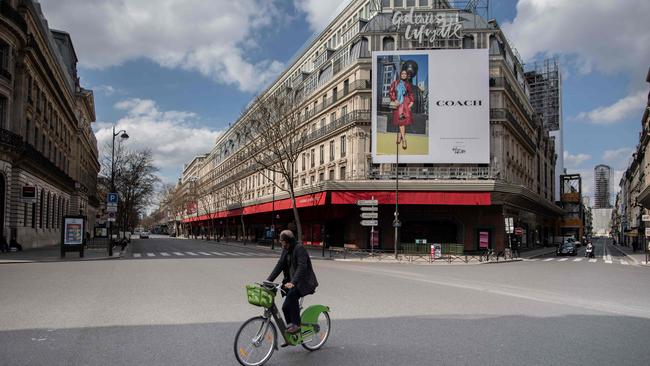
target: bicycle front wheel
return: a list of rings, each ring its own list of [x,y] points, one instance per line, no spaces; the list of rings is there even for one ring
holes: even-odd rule
[[[303,341],[302,346],[306,349],[310,351],[314,351],[320,349],[324,345],[328,338],[330,334],[330,328],[331,324],[330,317],[328,312],[323,312],[319,314],[317,322],[318,327],[318,331]]]
[[[247,320],[240,328],[236,335],[234,343],[234,353],[239,363],[244,366],[258,366],[262,365],[268,361],[272,355],[276,345],[277,339],[277,331],[273,322],[260,316]]]

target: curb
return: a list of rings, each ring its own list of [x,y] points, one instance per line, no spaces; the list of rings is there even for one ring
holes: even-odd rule
[[[0,260],[0,265],[5,264],[13,264],[36,263],[44,263],[67,262],[82,262],[97,261],[110,260],[121,259],[123,256],[115,256],[111,257],[105,256],[107,257],[88,258],[80,259],[79,258],[75,259],[55,258],[57,259],[26,259],[4,260]]]
[[[491,261],[478,263],[481,264],[485,264],[483,265],[492,264],[508,263],[517,262],[522,262],[525,260],[522,258],[517,258],[519,259],[515,259],[496,261]],[[531,258],[533,258],[532,256]]]

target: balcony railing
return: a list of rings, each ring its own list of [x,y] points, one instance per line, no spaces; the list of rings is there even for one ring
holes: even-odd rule
[[[338,92],[335,96],[328,98],[318,104],[313,108],[307,111],[304,115],[305,121],[329,107],[344,97],[350,94],[355,91],[360,90],[367,90],[371,88],[371,81],[366,79],[363,79],[352,82],[347,90],[342,90]]]
[[[490,120],[505,120],[509,122],[513,129],[514,129],[519,133],[521,137],[526,143],[531,150],[536,150],[536,146],[534,142],[512,114],[509,110],[500,108],[491,108],[490,111]]]
[[[353,123],[359,121],[363,121],[370,122],[370,110],[356,110],[348,113],[344,115],[332,122],[314,131],[307,135],[306,140],[306,145],[312,142],[320,139],[336,130]]]
[[[398,170],[400,179],[446,180],[493,180],[498,179],[498,172],[493,167],[400,167]],[[396,174],[394,169],[383,172],[378,168],[371,168],[369,174],[369,179],[396,179]]]
[[[533,115],[528,112],[528,109],[526,109],[517,92],[515,91],[510,83],[508,83],[505,77],[494,77],[490,79],[490,86],[495,87],[504,88],[511,98],[519,108],[524,116],[535,125],[535,119]]]
[[[21,150],[23,142],[22,136],[5,129],[0,128],[0,144],[2,144],[16,150]]]

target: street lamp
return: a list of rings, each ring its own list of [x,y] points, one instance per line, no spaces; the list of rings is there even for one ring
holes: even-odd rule
[[[121,139],[127,140],[129,136],[125,130],[121,130],[116,133],[114,125],[112,128],[112,143],[111,166],[111,176],[110,187],[111,193],[115,193],[115,184],[114,180],[115,180],[114,174],[115,164],[114,160],[115,150],[115,138],[119,135]],[[109,235],[109,248],[108,252],[109,256],[113,255],[112,221],[108,221],[109,223],[108,233]]]

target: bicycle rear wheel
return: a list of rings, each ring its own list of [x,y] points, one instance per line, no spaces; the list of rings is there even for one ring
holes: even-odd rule
[[[328,312],[320,312],[317,323],[318,331],[313,334],[310,339],[305,340],[302,344],[303,347],[308,350],[313,351],[320,349],[324,345],[328,338],[330,334],[331,321]]]
[[[260,316],[249,319],[241,326],[236,335],[234,343],[234,353],[239,363],[244,366],[258,366],[262,365],[268,361],[272,355],[276,345],[277,339],[277,331],[273,322]]]

